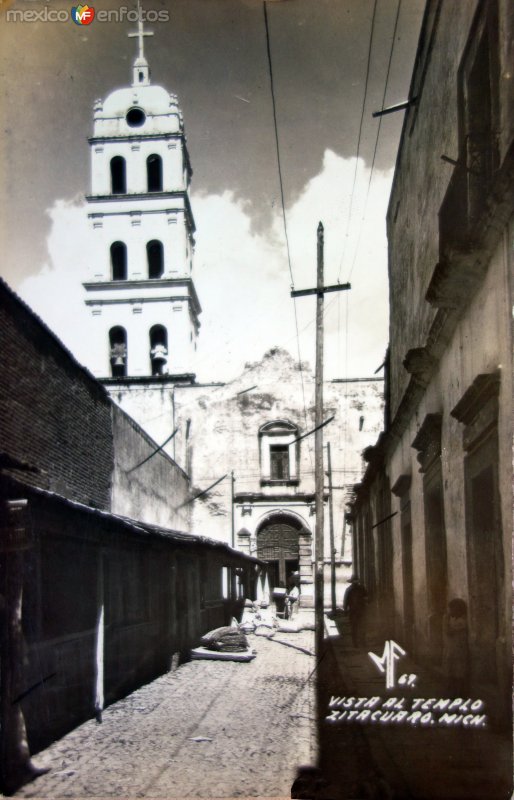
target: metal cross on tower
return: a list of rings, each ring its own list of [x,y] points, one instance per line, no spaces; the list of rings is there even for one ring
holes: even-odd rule
[[[137,32],[131,32],[126,35],[130,38],[138,38],[139,42],[138,43],[139,49],[138,58],[144,59],[144,37],[149,37],[154,35],[153,32],[144,30],[142,16],[142,10],[140,2],[138,1],[138,28]]]

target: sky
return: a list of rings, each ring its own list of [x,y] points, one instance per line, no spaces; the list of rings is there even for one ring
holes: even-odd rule
[[[314,365],[315,299],[290,299],[290,290],[314,286],[316,274],[316,228],[321,219],[325,228],[325,284],[351,280],[352,290],[325,296],[325,377],[369,376],[381,365],[387,343],[388,303],[385,214],[404,112],[383,116],[377,144],[378,121],[371,112],[389,105],[406,100],[423,10],[423,0],[401,0],[388,81],[385,85],[399,0],[377,0],[370,51],[374,0],[270,0],[267,6],[284,204],[282,208],[262,0],[145,0],[145,10],[167,12],[168,20],[147,25],[155,34],[144,43],[154,82],[177,94],[183,111],[193,172],[191,199],[197,228],[194,279],[203,309],[196,370],[198,381],[229,380],[275,345]],[[92,131],[93,100],[130,83],[135,42],[126,35],[136,27],[131,22],[94,22],[86,27],[67,21],[8,22],[8,10],[70,11],[71,6],[58,0],[0,0],[0,110],[3,126],[0,161],[2,276],[59,336],[81,362],[89,366],[87,344],[88,314],[83,303],[82,281],[88,276],[88,234],[84,196],[90,189],[88,136]],[[134,2],[108,0],[94,9],[135,9]]]

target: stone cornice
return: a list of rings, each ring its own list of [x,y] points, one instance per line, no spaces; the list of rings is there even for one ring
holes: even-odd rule
[[[195,385],[196,373],[179,373],[173,374],[124,377],[101,377],[96,379],[99,383],[108,387],[144,384],[149,385],[161,386],[169,384],[170,388],[177,384],[188,384]]]
[[[196,232],[196,228],[188,193],[185,189],[179,191],[169,191],[145,193],[104,194],[102,195],[86,195],[85,198],[88,203],[124,203],[138,201],[170,199],[183,199],[187,218],[192,233]],[[146,213],[142,208],[135,209],[133,208],[119,213],[131,213],[135,211]],[[167,213],[168,209],[158,209],[158,213]]]
[[[450,413],[461,423],[465,426],[463,430],[463,448],[467,452],[477,446],[497,425],[498,411],[498,403],[500,384],[500,370],[491,373],[479,375],[465,393],[459,402]]]
[[[173,295],[163,296],[119,298],[101,298],[86,300],[85,304],[89,306],[96,305],[157,302],[181,302],[188,301],[197,317],[202,310],[192,278],[165,279],[149,279],[118,281],[98,281],[82,283],[87,291],[94,292],[117,291],[115,290],[130,291],[137,289],[171,288],[184,287],[188,295]]]
[[[418,451],[418,461],[420,464],[420,472],[426,472],[429,467],[441,454],[441,445],[442,413],[429,413],[425,417],[413,441],[411,446]]]
[[[500,383],[500,371],[497,370],[491,373],[482,374],[478,375],[459,401],[451,411],[451,415],[461,423],[468,425],[473,421],[479,412],[491,398],[498,398]]]
[[[435,365],[435,359],[429,352],[427,347],[412,348],[408,351],[403,362],[403,365],[407,372],[412,375],[415,381],[419,383],[425,388],[428,383]]]
[[[419,452],[426,450],[432,443],[438,443],[440,449],[442,421],[442,413],[428,413],[425,417],[413,441],[411,446]]]
[[[239,504],[244,503],[274,505],[277,503],[286,504],[309,505],[315,502],[315,493],[293,493],[271,494],[255,492],[243,492],[234,494],[234,503]],[[324,499],[328,501],[328,493],[325,492]]]
[[[393,486],[392,485],[391,491],[394,495],[401,498],[410,490],[412,480],[412,476],[409,474],[401,474],[398,478]]]
[[[514,144],[512,144],[505,158],[502,166],[495,176],[491,190],[486,200],[486,210],[482,215],[478,224],[469,230],[465,244],[441,242],[442,255],[434,270],[424,299],[436,308],[459,309],[466,306],[477,290],[487,270],[489,263],[502,232],[511,217],[514,206]],[[458,180],[461,167],[457,167],[454,176]],[[441,214],[445,206],[446,197],[441,206]],[[448,187],[448,193],[452,190],[453,180]]]

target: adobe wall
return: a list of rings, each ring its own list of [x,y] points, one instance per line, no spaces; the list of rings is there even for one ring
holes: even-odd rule
[[[149,437],[139,425],[113,403],[112,408],[113,442],[115,455],[112,488],[112,512],[148,523],[164,527],[186,531],[190,530],[189,480],[184,471]]]

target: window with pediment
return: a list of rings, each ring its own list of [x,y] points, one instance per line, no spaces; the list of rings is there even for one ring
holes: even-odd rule
[[[298,428],[295,424],[285,420],[275,420],[262,426],[259,431],[260,460],[261,470],[261,485],[274,484],[297,485],[299,481],[299,455]]]

